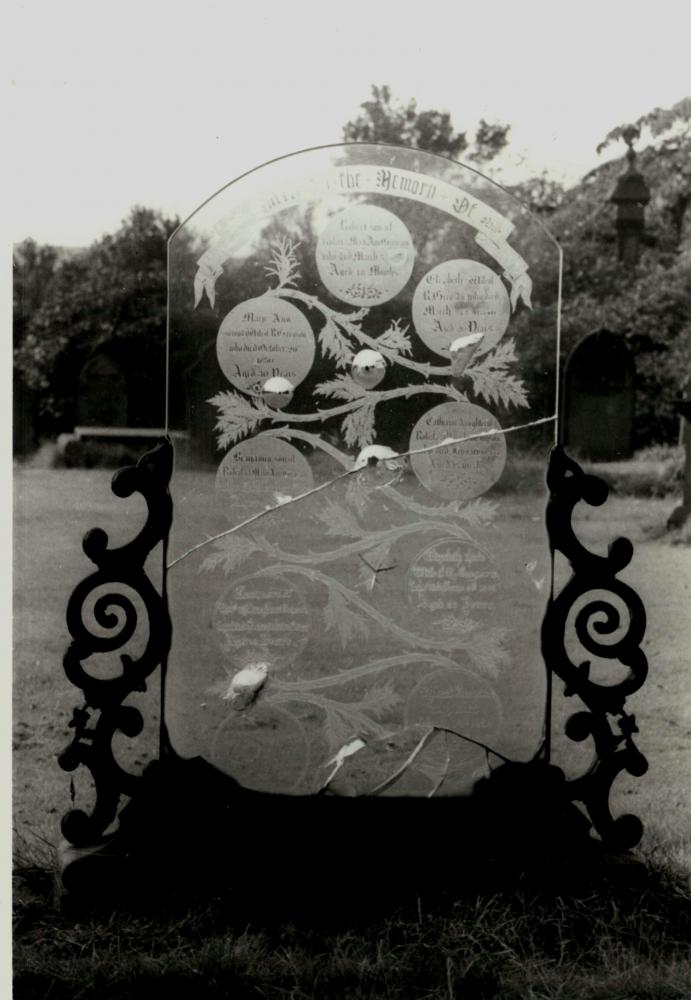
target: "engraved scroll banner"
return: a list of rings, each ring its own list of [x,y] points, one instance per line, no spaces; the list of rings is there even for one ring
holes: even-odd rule
[[[306,202],[315,202],[338,195],[378,194],[412,200],[439,210],[477,230],[476,241],[502,268],[512,287],[512,304],[520,296],[529,306],[532,284],[527,274],[528,265],[508,243],[514,224],[476,196],[441,179],[406,169],[382,167],[371,164],[361,164],[356,167],[334,167],[312,173],[298,172],[298,176],[286,180],[280,190],[270,189],[258,192],[234,214],[226,218],[208,248],[198,261],[198,270],[195,279],[195,305],[199,304],[205,291],[213,305],[215,284],[224,264],[242,244],[238,234],[259,219],[267,218]]]

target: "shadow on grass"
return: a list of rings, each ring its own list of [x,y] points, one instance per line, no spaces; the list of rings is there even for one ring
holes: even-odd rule
[[[149,900],[147,908],[114,910],[97,916],[68,919],[53,904],[53,871],[23,859],[15,874],[15,1000],[64,1000],[148,998],[170,992],[197,1000],[226,997],[313,998],[436,998],[474,1000],[537,998],[567,1000],[686,1000],[691,993],[691,892],[688,874],[657,846],[647,857],[644,880],[601,878],[582,883],[578,891],[562,892],[558,884],[524,873],[505,886],[432,897],[416,896],[373,918],[315,912],[277,918],[238,904],[232,893],[188,899]]]

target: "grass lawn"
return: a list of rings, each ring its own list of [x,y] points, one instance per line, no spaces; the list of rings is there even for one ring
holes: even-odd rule
[[[636,741],[651,764],[645,778],[617,781],[612,811],[638,813],[647,828],[642,848],[651,873],[645,887],[583,893],[568,898],[557,893],[537,895],[526,887],[432,905],[423,899],[368,926],[331,927],[285,922],[271,926],[230,916],[224,900],[211,900],[190,910],[154,915],[115,914],[74,923],[52,909],[52,863],[61,815],[70,807],[70,777],[59,770],[55,758],[71,736],[67,724],[78,695],[64,677],[60,660],[69,637],[63,619],[68,594],[90,567],[80,548],[83,532],[96,524],[111,532],[111,545],[131,538],[132,519],[143,516],[143,501],[114,499],[106,471],[17,468],[15,479],[15,564],[13,733],[15,843],[17,862],[15,905],[15,997],[90,998],[148,997],[177,985],[179,995],[200,997],[312,997],[547,998],[615,1000],[691,997],[691,892],[689,888],[691,812],[691,686],[689,682],[691,563],[688,533],[670,540],[661,530],[675,501],[614,497],[601,509],[584,511],[578,523],[588,543],[603,550],[615,534],[627,534],[637,546],[627,577],[645,601],[649,621],[645,644],[651,671],[643,690],[629,702],[641,731]],[[142,765],[156,748],[151,744],[135,749]]]

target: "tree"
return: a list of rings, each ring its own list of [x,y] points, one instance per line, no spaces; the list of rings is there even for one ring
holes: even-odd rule
[[[37,306],[25,318],[25,325],[15,351],[15,364],[27,386],[38,394],[37,418],[39,431],[46,434],[74,427],[79,369],[89,356],[102,349],[123,366],[128,374],[131,423],[143,425],[159,425],[163,418],[166,324],[166,244],[178,221],[168,219],[149,209],[136,207],[115,235],[107,235],[79,254],[64,258],[55,268]],[[32,282],[24,281],[27,289],[33,288]]]
[[[549,177],[547,171],[543,171],[540,175],[535,176],[513,185],[508,188],[518,199],[532,211],[541,216],[550,217],[560,206],[564,201],[566,190],[562,184]]]
[[[661,137],[669,138],[671,131],[681,136],[688,136],[691,124],[691,97],[685,97],[668,109],[656,108],[639,118],[636,122],[621,124],[611,130],[597,148],[597,153],[601,152],[611,144],[629,136],[635,141],[640,138],[642,130],[647,129],[655,140]]]
[[[502,124],[491,124],[482,119],[477,128],[472,149],[466,132],[455,132],[449,112],[434,110],[419,111],[415,99],[410,99],[406,105],[395,99],[387,85],[378,86],[372,85],[372,99],[361,103],[361,113],[352,121],[347,122],[343,129],[344,140],[350,142],[365,142],[388,143],[407,146],[454,158],[469,150],[466,159],[478,163],[488,163],[507,145],[510,126]]]
[[[625,337],[635,355],[637,370],[637,401],[635,435],[637,445],[675,440],[678,422],[673,403],[688,372],[691,341],[691,284],[688,277],[691,260],[691,98],[685,98],[669,109],[656,108],[630,125],[620,125],[606,136],[599,150],[622,140],[633,126],[634,134],[648,138],[648,146],[638,155],[638,164],[653,195],[646,212],[646,246],[639,266],[633,270],[617,261],[615,210],[609,199],[626,164],[622,156],[594,170],[568,191],[545,173],[513,186],[510,191],[536,213],[547,218],[549,227],[564,249],[562,344],[562,366],[571,347],[584,335],[605,327]],[[372,99],[362,104],[360,115],[344,127],[344,139],[402,144],[479,163],[487,163],[506,145],[509,126],[490,126],[481,121],[472,149],[467,134],[455,131],[448,112],[419,111],[413,99],[405,106],[393,98],[389,87],[372,87]],[[541,383],[555,376],[551,353],[553,328],[541,319],[540,303],[535,301],[533,312],[520,317],[517,327],[526,326],[520,353],[531,398],[539,395]],[[539,288],[539,262],[535,262],[533,278]]]
[[[30,319],[38,310],[52,282],[59,256],[56,247],[41,246],[31,239],[27,239],[13,248],[13,345],[15,349],[23,342]],[[29,453],[36,445],[34,412],[36,407],[36,399],[19,370],[15,367],[13,371],[13,447],[15,455]]]
[[[50,246],[41,246],[31,239],[26,239],[13,249],[13,345],[18,346],[23,340],[30,317],[37,311],[45,296],[52,280],[58,261],[58,250]]]
[[[562,201],[549,216],[549,227],[564,249],[562,332],[562,364],[571,348],[585,335],[603,328],[623,335],[635,356],[637,388],[635,443],[639,446],[676,439],[678,422],[673,403],[688,372],[691,355],[691,284],[688,271],[691,260],[691,140],[688,127],[691,103],[686,99],[669,110],[658,109],[641,117],[633,127],[640,133],[647,128],[653,141],[637,156],[637,166],[646,179],[652,198],[646,210],[645,248],[636,269],[618,262],[616,248],[615,209],[609,200],[617,180],[626,167],[622,156],[588,173],[581,182],[563,194]],[[536,371],[540,371],[540,358],[547,353],[541,343],[539,310],[530,320],[530,349]],[[608,134],[601,149],[623,137],[627,126],[622,125]]]

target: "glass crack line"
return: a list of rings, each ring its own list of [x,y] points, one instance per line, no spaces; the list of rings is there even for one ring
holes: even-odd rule
[[[460,438],[446,438],[439,442],[428,446],[399,453],[396,458],[403,458],[435,451],[441,448],[452,446],[479,439],[497,436],[531,428],[556,421],[557,415],[553,414],[524,424],[514,425],[507,428],[498,428],[480,432]]]
[[[232,534],[276,511],[306,499],[326,489],[336,483],[363,470],[351,468],[342,473],[307,491],[282,503],[267,507],[236,525],[191,547],[166,565],[166,571],[171,569],[193,553],[222,538]],[[398,454],[396,458],[404,458],[416,454],[433,452],[441,448],[459,444],[485,437],[490,437],[527,429],[556,421],[558,416],[553,415],[523,424],[480,432],[460,438],[448,438],[436,444]],[[291,428],[285,428],[286,432]]]

